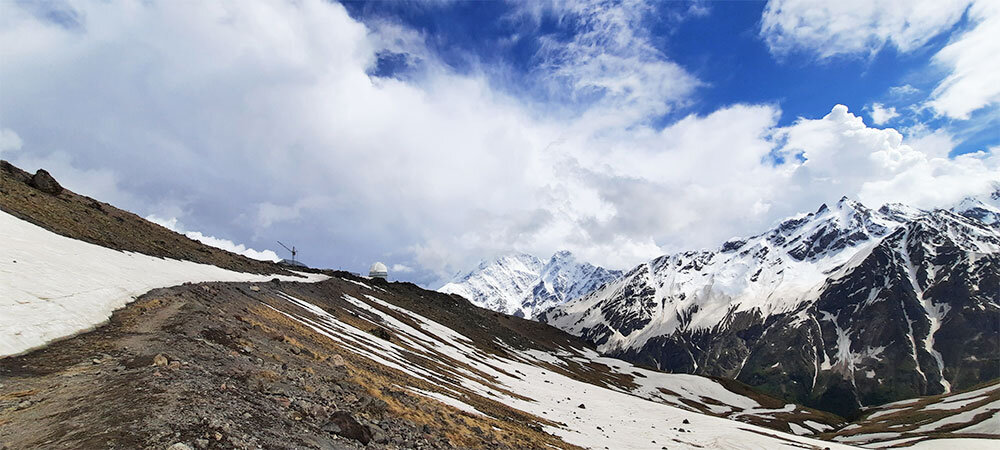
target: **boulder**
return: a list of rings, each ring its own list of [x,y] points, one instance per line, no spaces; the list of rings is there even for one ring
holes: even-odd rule
[[[31,186],[41,191],[51,195],[58,195],[63,191],[63,187],[44,169],[39,169],[32,177],[30,183]]]
[[[372,432],[368,427],[359,423],[348,413],[344,411],[336,411],[330,415],[330,420],[321,428],[325,431],[347,438],[356,440],[365,445],[366,445],[372,440]]]

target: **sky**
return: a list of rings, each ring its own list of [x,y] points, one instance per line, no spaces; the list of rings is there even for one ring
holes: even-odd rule
[[[716,247],[729,238],[760,233],[786,218],[847,196],[874,208],[891,201],[934,209],[989,190],[1000,177],[1000,3],[986,0],[647,2],[642,0],[350,2],[321,1],[69,1],[0,3],[0,156],[29,171],[44,167],[69,189],[106,201],[212,245],[264,259],[288,257],[276,240],[298,247],[300,259],[310,265],[363,272],[376,260],[387,263],[391,277],[435,288],[485,258],[518,250],[544,258],[564,248],[595,264],[622,270],[664,253]]]

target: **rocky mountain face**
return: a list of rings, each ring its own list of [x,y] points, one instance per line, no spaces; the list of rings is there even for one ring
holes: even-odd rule
[[[530,318],[537,312],[585,295],[622,275],[621,271],[609,270],[584,262],[579,262],[569,251],[559,251],[545,263],[532,255],[522,253],[505,255],[482,262],[475,269],[457,276],[438,290],[442,292],[461,295],[478,306],[504,313]]]
[[[994,195],[967,199],[950,210],[925,211],[897,204],[873,210],[845,198],[832,207],[823,204],[816,212],[793,218],[762,234],[726,242],[719,249],[662,256],[632,269],[626,275],[583,298],[543,311],[537,318],[593,342],[602,353],[665,370],[733,378],[785,399],[850,417],[857,416],[862,407],[923,395],[946,393],[1000,377],[1000,224],[996,222],[1000,189]]]

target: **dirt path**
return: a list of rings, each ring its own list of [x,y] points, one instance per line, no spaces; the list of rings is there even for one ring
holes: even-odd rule
[[[213,283],[154,290],[115,314],[106,326],[26,355],[0,360],[0,448],[165,448],[179,441],[194,448],[359,448],[366,442],[372,447],[449,447],[442,435],[391,416],[361,387],[350,380],[345,366],[329,356],[309,355],[289,344],[287,336],[257,322],[250,310],[259,306],[260,291],[240,283]]]

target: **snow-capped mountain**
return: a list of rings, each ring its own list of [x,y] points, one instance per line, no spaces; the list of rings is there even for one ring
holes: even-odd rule
[[[951,210],[964,216],[976,219],[988,225],[995,227],[1000,227],[1000,182],[994,185],[994,192],[987,195],[975,196],[966,197]]]
[[[925,211],[893,203],[874,211],[845,197],[832,207],[823,204],[816,212],[786,220],[770,231],[748,238],[731,240],[711,251],[695,251],[663,256],[636,267],[622,277],[587,296],[540,313],[537,318],[596,343],[601,352],[665,370],[734,378],[784,398],[852,417],[864,406],[965,388],[1000,376],[1000,233],[1000,229],[983,220],[992,211],[989,204],[973,198],[950,210]]]
[[[569,251],[559,251],[545,263],[531,255],[520,253],[505,255],[481,262],[475,269],[457,276],[438,290],[442,292],[461,295],[478,306],[505,313],[530,318],[537,312],[585,295],[621,276],[621,271],[609,270],[584,262],[579,262]]]

